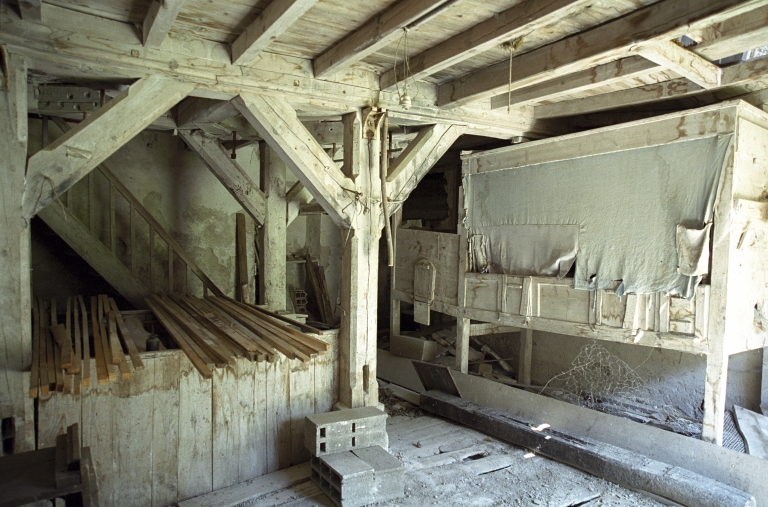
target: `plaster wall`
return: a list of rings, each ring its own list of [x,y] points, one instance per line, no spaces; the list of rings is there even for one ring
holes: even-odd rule
[[[235,214],[242,211],[241,207],[208,169],[198,155],[188,149],[180,138],[166,131],[144,131],[131,140],[106,161],[106,165],[224,293],[234,296],[235,270]],[[108,186],[102,176],[94,174],[94,192],[97,199],[93,230],[106,245],[108,240]],[[116,202],[116,230],[119,238],[116,250],[119,257],[128,257],[129,234],[127,203],[118,198]],[[72,213],[85,221],[87,216],[87,178],[83,178],[71,189]],[[46,268],[50,255],[36,255],[33,251],[33,257],[39,260],[39,268],[47,273],[45,282],[33,279],[33,285],[66,285],[71,283],[64,273],[57,274],[55,269]],[[254,181],[259,182],[257,147],[245,147],[238,151],[238,162]],[[163,266],[167,267],[167,250],[164,243],[156,238],[155,245],[158,262],[155,270],[156,290],[168,290]],[[137,230],[137,243],[145,246],[136,253],[140,275],[148,270],[148,227],[143,223]],[[251,295],[254,290],[254,223],[246,214],[250,286]],[[41,120],[30,120],[30,154],[41,148]],[[178,282],[185,276],[181,262],[174,262],[174,285],[178,292],[184,289]],[[190,272],[189,292],[200,292],[201,286]],[[54,140],[61,134],[52,121],[49,125],[50,141]]]

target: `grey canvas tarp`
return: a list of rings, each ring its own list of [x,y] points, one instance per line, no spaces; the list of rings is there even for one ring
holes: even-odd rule
[[[634,293],[668,292],[691,297],[700,277],[699,258],[691,258],[692,252],[708,253],[708,238],[716,194],[725,155],[731,136],[726,135],[470,175],[465,177],[466,226],[475,252],[470,252],[473,270],[521,275],[564,276],[575,261],[574,286],[579,289],[611,289],[621,280],[624,291]],[[685,266],[679,266],[677,249],[680,238],[696,238],[696,248],[687,248],[683,258]]]

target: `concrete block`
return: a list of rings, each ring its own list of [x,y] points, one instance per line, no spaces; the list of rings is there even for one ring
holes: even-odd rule
[[[401,335],[393,335],[390,340],[390,352],[395,355],[421,361],[431,361],[438,355],[438,344],[433,341],[420,338]]]
[[[362,407],[364,408],[351,409],[307,416],[305,420],[305,445],[313,456],[322,456],[358,448],[374,446],[388,447],[388,443],[386,431],[386,413],[375,407]]]
[[[311,458],[311,479],[338,507],[358,507],[369,504],[394,499],[403,496],[404,488],[404,467],[402,463],[378,446]]]

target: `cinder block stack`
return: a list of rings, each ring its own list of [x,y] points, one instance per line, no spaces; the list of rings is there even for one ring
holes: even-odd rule
[[[399,460],[387,452],[386,413],[374,407],[365,407],[308,416],[305,420],[305,444],[313,456],[311,460],[311,480],[339,507],[355,507],[402,497],[404,493],[404,466]]]

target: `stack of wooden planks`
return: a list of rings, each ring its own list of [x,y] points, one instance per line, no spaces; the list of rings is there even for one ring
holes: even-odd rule
[[[330,345],[322,340],[306,333],[321,335],[322,331],[253,305],[243,303],[227,297],[206,296],[202,299],[192,296],[157,294],[145,300],[152,311],[174,341],[185,353],[204,378],[212,378],[214,367],[224,367],[238,357],[245,357],[252,361],[273,361],[279,352],[291,359],[306,360],[329,349]]]
[[[81,394],[82,387],[90,387],[92,378],[102,385],[116,381],[119,373],[120,379],[131,379],[133,369],[140,369],[144,367],[135,344],[126,326],[114,300],[105,295],[90,296],[90,319],[85,299],[81,296],[67,298],[63,318],[55,298],[48,301],[37,297],[33,302],[32,362],[29,394],[33,399],[54,392]],[[91,371],[91,357],[95,358],[96,372]],[[126,358],[126,353],[131,358],[130,364]]]

